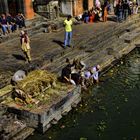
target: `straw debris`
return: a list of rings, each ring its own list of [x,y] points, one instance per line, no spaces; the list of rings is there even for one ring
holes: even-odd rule
[[[56,86],[57,76],[54,74],[47,72],[49,71],[43,70],[37,70],[30,72],[27,76],[27,77],[22,80],[18,82],[17,83],[17,84],[13,90],[13,94],[15,99],[19,98],[19,99],[24,101],[26,104],[33,103],[33,102],[37,103],[38,102],[33,99],[33,98],[41,94],[50,88],[52,88]]]

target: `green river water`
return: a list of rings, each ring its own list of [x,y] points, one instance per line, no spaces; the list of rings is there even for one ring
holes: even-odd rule
[[[136,49],[133,51],[116,65],[101,77],[101,81],[99,85],[94,87],[90,89],[90,92],[83,93],[83,97],[82,101],[78,106],[78,107],[74,109],[59,121],[57,125],[55,125],[50,129],[43,135],[35,133],[35,134],[28,138],[28,140],[140,140],[140,50]]]

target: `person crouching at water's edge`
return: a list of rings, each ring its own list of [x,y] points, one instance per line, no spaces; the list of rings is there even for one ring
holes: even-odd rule
[[[99,83],[99,75],[100,65],[98,65],[96,66],[91,68],[91,75],[92,73],[91,78],[93,78],[93,82],[95,83]]]
[[[72,17],[70,14],[64,22],[65,30],[65,36],[64,43],[64,47],[65,49],[67,45],[68,46],[71,47],[72,33],[72,25],[73,23],[71,19]]]

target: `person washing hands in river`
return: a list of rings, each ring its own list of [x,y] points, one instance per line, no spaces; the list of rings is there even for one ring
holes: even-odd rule
[[[71,65],[69,64],[65,66],[62,70],[61,76],[62,82],[67,83],[69,83],[73,85],[76,85],[75,81],[73,80],[71,76],[72,72],[71,69]]]
[[[93,79],[94,84],[95,83],[99,83],[99,77],[100,65],[98,65],[91,68],[91,76]]]

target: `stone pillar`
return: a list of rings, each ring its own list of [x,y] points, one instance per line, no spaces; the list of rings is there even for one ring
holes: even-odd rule
[[[32,0],[24,0],[24,7],[25,17],[28,19],[33,19],[34,17],[34,13]]]

